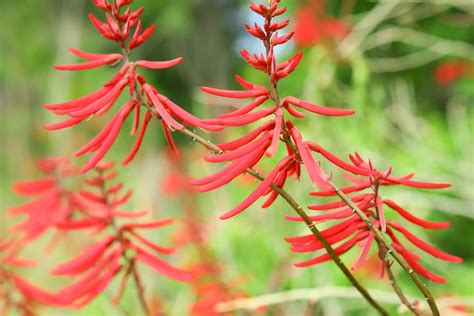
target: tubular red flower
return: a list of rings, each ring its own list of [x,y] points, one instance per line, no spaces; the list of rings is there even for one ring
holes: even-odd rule
[[[255,141],[249,143],[233,151],[229,151],[229,152],[218,155],[209,155],[204,157],[205,160],[209,162],[222,162],[234,160],[238,159],[266,146],[264,144],[268,144],[271,137],[271,135],[267,132]]]
[[[143,249],[135,245],[134,248],[137,253],[136,257],[138,261],[140,261],[154,269],[159,272],[173,279],[186,282],[192,280],[192,275],[186,271],[175,268],[170,265],[157,257],[152,255]]]
[[[373,232],[370,232],[368,237],[364,244],[363,249],[359,257],[352,267],[352,269],[356,270],[357,269],[362,265],[365,260],[367,256],[374,239],[375,236]]]
[[[18,276],[14,275],[11,277],[17,288],[27,297],[32,300],[48,305],[57,305],[57,301],[54,294],[45,291],[33,285],[22,278]]]
[[[219,96],[231,98],[252,98],[257,97],[264,96],[269,94],[269,91],[266,89],[255,89],[244,91],[225,90],[212,88],[208,87],[201,87],[201,90],[207,93]]]
[[[243,173],[249,168],[253,167],[253,165],[264,155],[266,147],[257,150],[239,159],[235,160],[225,168],[218,172],[210,176],[200,179],[190,181],[192,185],[200,185],[202,186],[198,189],[200,192],[204,192],[212,190],[222,186],[228,183],[234,179],[234,178]],[[267,140],[267,145],[269,145],[271,141]]]
[[[231,210],[220,216],[220,219],[228,219],[239,214],[252,205],[255,201],[261,197],[264,192],[273,182],[275,178],[280,171],[280,170],[284,168],[289,161],[287,157],[282,160],[279,163],[273,170],[257,187],[248,197],[237,206]]]
[[[328,183],[329,177],[325,175],[320,166],[314,159],[308,147],[302,140],[302,136],[296,128],[291,128],[290,131],[293,139],[297,147],[304,166],[308,172],[309,176],[315,185],[317,185],[324,190],[332,190]]]
[[[222,149],[223,150],[234,150],[249,143],[257,137],[262,133],[274,127],[275,122],[273,121],[269,121],[264,124],[251,132],[236,140],[225,143],[218,144],[218,147]]]
[[[446,261],[454,262],[458,263],[463,262],[463,259],[459,257],[445,253],[435,248],[418,238],[398,223],[393,221],[389,221],[388,224],[393,228],[400,232],[413,244],[420,249],[432,255],[433,256]]]
[[[450,226],[450,222],[433,222],[421,219],[413,215],[409,212],[401,207],[393,201],[391,200],[385,199],[383,202],[392,209],[396,211],[403,217],[412,223],[413,223],[417,225],[428,229],[444,229]]]
[[[210,124],[206,124],[200,119],[194,116],[183,109],[163,95],[157,94],[156,95],[158,99],[173,115],[181,120],[185,123],[192,126],[201,128],[206,130],[215,131],[221,131],[223,127]]]
[[[92,264],[102,257],[105,250],[111,245],[115,238],[112,236],[106,236],[104,239],[89,247],[81,254],[77,257],[69,261],[58,266],[51,271],[52,274],[59,275],[73,275],[80,274],[89,269]]]
[[[18,181],[13,184],[13,190],[18,194],[23,196],[27,196],[36,195],[46,191],[56,185],[56,181],[51,177],[47,177],[42,179],[26,181]]]
[[[310,103],[291,96],[289,96],[284,98],[284,102],[283,103],[287,102],[293,105],[307,110],[314,113],[322,115],[331,116],[344,116],[356,114],[354,110],[341,109],[331,108],[323,106]]]
[[[262,96],[260,97],[259,97],[254,101],[239,109],[235,111],[219,115],[218,118],[223,119],[225,118],[236,117],[240,115],[243,115],[248,113],[257,107],[263,104],[270,97],[266,96]]]
[[[154,33],[156,27],[155,25],[151,25],[151,26],[144,30],[142,34],[140,34],[141,26],[141,21],[139,22],[140,28],[139,30],[138,26],[136,30],[139,32],[135,32],[131,39],[129,43],[129,47],[130,49],[134,49],[138,47],[148,40],[150,36]]]
[[[98,146],[98,148],[94,149],[95,153],[94,155],[79,172],[83,174],[87,172],[92,169],[98,164],[108,151],[111,147],[115,141],[120,131],[125,120],[128,116],[132,108],[132,103],[127,103],[116,116],[113,121],[113,125],[110,129],[110,131],[107,136],[105,136]]]
[[[164,106],[159,100],[156,94],[157,94],[156,90],[151,86],[147,84],[144,84],[143,87],[145,93],[156,110],[163,120],[165,122],[171,127],[177,130],[183,130],[184,126],[176,121],[166,110]]]
[[[140,131],[132,148],[128,154],[121,163],[123,166],[129,164],[135,157],[140,147],[144,137],[147,128],[150,120],[151,120],[152,116],[151,112],[147,112],[144,118]]]
[[[48,168],[44,170],[45,178],[35,180],[19,181],[12,186],[15,192],[21,195],[31,197],[31,201],[8,209],[8,213],[13,216],[22,215],[27,215],[26,219],[12,228],[12,230],[21,232],[27,240],[33,240],[52,228],[59,222],[66,218],[71,214],[73,206],[70,203],[70,193],[60,182],[74,173],[69,165],[67,160],[61,158],[57,159],[42,159],[40,168],[48,164]]]
[[[100,59],[95,59],[91,61],[78,64],[58,65],[54,67],[55,69],[60,70],[83,70],[95,68],[108,64],[110,64],[118,61],[119,60],[123,59],[123,56],[119,54],[110,54]]]
[[[202,120],[204,122],[209,124],[213,124],[221,126],[242,126],[251,123],[255,122],[276,112],[278,108],[274,107],[270,107],[272,108],[263,109],[256,112],[238,116],[239,117],[230,117],[219,119]]]
[[[183,61],[183,57],[180,57],[175,59],[167,61],[153,61],[139,60],[134,63],[135,66],[144,68],[155,69],[165,69],[173,67],[177,65]]]
[[[357,234],[352,238],[341,245],[335,248],[334,251],[339,255],[341,255],[345,253],[351,249],[357,242],[367,237],[369,233],[367,232],[361,232]],[[306,267],[320,263],[330,260],[331,260],[331,256],[326,253],[319,256],[309,260],[301,262],[295,264],[296,267]]]
[[[275,113],[275,127],[273,133],[272,141],[271,144],[266,153],[269,157],[273,156],[276,152],[278,145],[280,141],[280,136],[282,132],[282,125],[284,120],[282,108],[278,108],[276,112]]]

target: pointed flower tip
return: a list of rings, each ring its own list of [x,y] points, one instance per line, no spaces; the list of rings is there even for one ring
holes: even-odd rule
[[[79,170],[79,174],[83,175],[84,174],[85,174],[90,171],[93,167],[85,166]]]
[[[220,216],[219,217],[220,220],[227,220],[239,214],[232,214],[226,213]]]

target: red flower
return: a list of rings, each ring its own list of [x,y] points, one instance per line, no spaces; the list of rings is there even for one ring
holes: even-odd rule
[[[61,304],[79,307],[84,306],[105,290],[111,280],[120,275],[122,279],[121,286],[113,302],[119,302],[128,279],[131,274],[138,273],[134,268],[138,263],[145,264],[163,275],[179,281],[191,281],[191,275],[187,272],[176,268],[170,265],[157,256],[157,254],[166,255],[173,253],[175,249],[162,247],[143,236],[139,231],[157,228],[171,224],[173,220],[169,219],[157,221],[139,222],[131,222],[120,225],[116,222],[120,219],[129,220],[143,217],[148,212],[125,212],[119,209],[131,195],[131,191],[121,194],[122,184],[108,185],[109,181],[115,178],[116,173],[110,170],[113,166],[113,163],[99,164],[96,168],[98,175],[85,181],[90,188],[83,190],[74,196],[75,202],[82,206],[82,216],[78,219],[68,219],[58,224],[59,229],[67,230],[88,230],[93,234],[98,234],[108,228],[112,231],[106,233],[102,238],[92,244],[76,257],[55,267],[50,273],[57,275],[67,275],[73,277],[80,277],[74,283],[60,290],[56,294]]]
[[[0,300],[2,304],[2,315],[10,314],[10,310],[14,310],[24,316],[35,315],[36,303],[51,305],[57,305],[57,301],[55,295],[37,287],[16,273],[19,268],[27,267],[31,267],[37,264],[33,261],[16,257],[24,245],[24,242],[14,241],[7,241],[0,238]]]
[[[326,6],[324,0],[313,0],[298,9],[295,15],[296,24],[294,29],[295,33],[295,42],[300,46],[312,46],[330,40],[338,40],[343,38],[350,32],[350,26],[344,22],[340,20],[326,15]]]
[[[299,53],[279,64],[274,56],[274,48],[287,42],[292,38],[293,33],[282,35],[278,33],[289,24],[288,19],[277,23],[273,19],[286,11],[286,7],[278,8],[278,1],[271,1],[269,6],[251,3],[249,8],[263,17],[265,21],[262,27],[257,24],[253,26],[245,25],[249,34],[261,40],[266,48],[266,54],[252,55],[246,50],[241,51],[243,58],[254,68],[264,73],[269,77],[271,84],[268,88],[250,82],[237,75],[236,80],[244,90],[225,90],[206,87],[201,87],[204,92],[218,96],[236,99],[254,99],[249,104],[233,112],[221,115],[216,119],[204,120],[205,123],[221,126],[242,126],[257,122],[267,117],[272,116],[270,120],[264,122],[256,129],[237,140],[217,145],[222,150],[216,155],[205,156],[205,160],[212,162],[231,162],[224,169],[210,176],[192,181],[192,184],[199,186],[199,191],[207,191],[216,189],[228,183],[251,168],[258,164],[264,155],[273,156],[277,151],[279,143],[284,140],[292,139],[298,148],[287,147],[287,156],[280,160],[278,164],[259,186],[241,203],[233,209],[221,216],[223,220],[239,214],[263,196],[270,195],[262,207],[268,207],[277,199],[278,193],[272,190],[271,185],[283,187],[288,176],[293,175],[298,179],[300,174],[300,163],[304,165],[315,185],[325,189],[329,189],[327,182],[329,178],[321,169],[313,157],[307,145],[303,140],[299,132],[290,121],[285,119],[285,112],[296,118],[303,118],[306,114],[295,109],[298,108],[321,115],[336,116],[354,115],[354,110],[336,109],[310,103],[291,96],[287,96],[280,99],[276,90],[279,81],[293,72],[299,64],[303,55]],[[265,103],[270,103],[268,107],[264,107]]]
[[[71,101],[55,104],[48,104],[44,107],[58,115],[65,115],[69,117],[63,121],[47,125],[46,129],[53,130],[63,129],[74,126],[95,116],[103,115],[113,108],[116,102],[128,86],[129,98],[120,108],[109,123],[88,143],[76,152],[76,156],[95,153],[81,170],[81,174],[91,170],[102,160],[114,143],[126,120],[135,112],[133,127],[131,133],[132,137],[140,129],[137,137],[134,145],[123,161],[123,165],[130,163],[136,155],[142,142],[150,120],[154,116],[162,120],[164,133],[172,149],[176,151],[170,135],[170,131],[184,129],[183,124],[210,130],[220,130],[221,127],[207,124],[187,112],[167,98],[146,82],[142,75],[136,72],[139,68],[162,69],[173,67],[182,62],[182,57],[167,61],[153,61],[139,60],[134,62],[130,60],[130,52],[139,46],[149,38],[155,29],[154,25],[142,32],[142,22],[138,19],[143,12],[142,8],[132,12],[129,8],[121,14],[121,8],[133,1],[114,1],[112,4],[104,0],[94,0],[95,5],[99,8],[106,11],[106,22],[101,21],[91,14],[90,19],[100,34],[106,38],[118,43],[122,48],[122,54],[98,54],[85,52],[71,48],[70,52],[88,61],[78,64],[55,66],[59,70],[85,70],[107,65],[111,67],[121,65],[120,69],[113,78],[101,88],[90,94]],[[141,112],[142,107],[147,108],[140,128]]]
[[[458,60],[452,60],[444,62],[437,66],[434,72],[434,78],[437,83],[441,85],[447,85],[457,80],[458,79],[474,73],[474,63],[468,61]]]
[[[70,216],[75,206],[71,199],[71,193],[63,186],[62,182],[68,177],[76,173],[69,165],[68,161],[63,158],[56,158],[52,159],[43,159],[38,161],[38,167],[46,176],[36,180],[19,181],[13,184],[13,190],[19,195],[34,198],[30,202],[17,206],[9,208],[9,214],[14,216],[27,215],[27,218],[19,224],[13,227],[13,231],[18,231],[23,233],[26,239],[30,240],[36,238],[54,226],[59,222],[64,220]]]
[[[418,263],[420,258],[404,246],[394,232],[400,233],[415,247],[439,259],[452,262],[462,262],[461,258],[443,252],[433,247],[420,239],[407,230],[402,224],[385,218],[385,205],[395,211],[406,220],[414,224],[427,229],[443,229],[449,227],[449,222],[432,222],[416,217],[393,201],[388,199],[383,199],[380,194],[381,187],[386,186],[401,185],[418,188],[437,189],[449,187],[449,184],[442,184],[416,181],[412,180],[413,174],[403,177],[397,177],[391,176],[391,168],[384,172],[377,171],[373,166],[370,160],[367,162],[357,153],[350,155],[353,165],[349,164],[330,154],[318,145],[310,143],[309,148],[320,153],[334,164],[352,173],[363,177],[346,176],[353,184],[340,190],[347,194],[352,194],[351,199],[357,206],[361,210],[373,221],[373,225],[387,234],[390,238],[394,247],[405,259],[414,271],[435,282],[446,282],[446,279],[431,272]],[[334,249],[340,256],[352,248],[360,242],[363,248],[359,257],[353,266],[353,270],[359,268],[364,262],[376,237],[365,222],[357,216],[351,208],[341,201],[311,206],[309,210],[320,211],[331,211],[321,215],[309,216],[316,223],[337,220],[343,220],[322,231],[323,236],[334,246],[339,245]],[[296,252],[312,252],[322,249],[323,245],[312,235],[297,237],[290,237],[285,239],[292,244],[291,249]],[[297,264],[300,268],[326,261],[331,259],[328,254],[323,254],[312,259]],[[335,191],[311,193],[316,196],[332,196],[337,195]],[[287,220],[302,221],[299,217],[287,216]]]

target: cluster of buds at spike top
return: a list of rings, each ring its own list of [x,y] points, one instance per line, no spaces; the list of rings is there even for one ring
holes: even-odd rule
[[[35,311],[37,303],[47,304],[55,302],[55,295],[39,288],[30,283],[16,273],[16,271],[22,268],[30,268],[36,265],[36,262],[28,259],[19,258],[18,254],[25,244],[24,241],[20,241],[4,240],[0,239],[0,300],[2,315],[19,314],[27,316],[36,315]]]
[[[139,19],[143,11],[143,7],[137,10],[132,12],[130,6],[121,14],[121,9],[125,6],[131,4],[133,0],[115,0],[111,4],[106,0],[93,0],[94,4],[100,9],[107,11],[106,16],[106,22],[101,21],[92,14],[89,14],[89,18],[99,33],[104,37],[108,39],[119,43],[123,48],[128,47],[129,49],[133,49],[139,46],[148,39],[150,35],[154,32],[155,24],[142,32],[142,23]],[[130,37],[132,30],[136,26],[135,32]],[[130,38],[128,44],[125,42]]]
[[[26,219],[12,228],[13,232],[21,232],[26,240],[31,240],[38,237],[50,229],[55,227],[60,222],[68,218],[78,206],[74,204],[73,195],[63,184],[66,179],[77,173],[69,164],[68,160],[64,158],[51,158],[38,160],[37,167],[45,176],[39,179],[23,181],[19,181],[13,184],[13,188],[14,192],[21,196],[32,198],[29,202],[8,209],[9,215],[14,216],[27,215]]]
[[[441,260],[458,263],[463,262],[461,258],[440,251],[417,237],[407,230],[402,224],[392,220],[386,220],[384,207],[386,206],[397,213],[408,222],[427,229],[443,229],[449,227],[449,222],[433,222],[422,219],[409,212],[390,199],[383,199],[380,193],[381,187],[399,185],[417,188],[434,189],[448,188],[449,184],[412,181],[413,173],[403,177],[396,177],[391,175],[392,169],[388,168],[385,172],[379,172],[373,165],[371,161],[365,161],[357,152],[350,156],[351,164],[339,159],[316,144],[309,144],[312,149],[320,153],[337,166],[351,173],[346,175],[347,179],[352,182],[352,185],[339,189],[346,194],[349,194],[353,203],[371,220],[371,224],[385,233],[391,239],[393,247],[402,255],[414,271],[432,281],[440,283],[446,282],[446,279],[428,270],[419,263],[420,257],[412,252],[402,244],[394,232],[400,233],[417,248]],[[310,211],[331,211],[321,215],[310,216],[311,220],[317,223],[329,221],[339,221],[338,223],[322,231],[323,236],[334,246],[337,254],[342,255],[358,244],[362,245],[362,250],[360,256],[354,264],[353,269],[359,268],[366,258],[374,241],[377,241],[374,234],[367,225],[358,215],[354,214],[354,210],[341,201],[331,202],[331,203],[309,206]],[[286,239],[291,245],[291,249],[295,252],[313,252],[323,248],[322,244],[312,234],[307,236],[291,237]],[[300,268],[330,260],[328,254],[324,254],[297,264]],[[316,196],[336,196],[338,192],[332,191],[311,193]],[[288,220],[301,221],[300,217],[286,216]]]
[[[193,278],[190,273],[172,266],[156,255],[168,255],[174,252],[174,248],[165,248],[144,237],[140,231],[159,228],[170,224],[174,221],[170,219],[156,221],[118,223],[120,219],[128,221],[142,217],[149,212],[124,212],[120,208],[131,195],[131,191],[121,194],[122,184],[107,185],[116,176],[116,172],[111,171],[113,163],[104,163],[97,166],[97,176],[86,180],[86,184],[91,188],[80,191],[75,197],[84,210],[80,219],[69,219],[58,224],[59,228],[67,231],[76,230],[86,230],[91,235],[97,235],[101,233],[104,235],[76,257],[54,268],[51,273],[55,275],[66,275],[72,277],[79,277],[79,279],[56,293],[57,299],[61,305],[72,306],[79,308],[85,306],[98,295],[103,292],[112,279],[121,276],[121,284],[117,294],[113,299],[113,303],[118,303],[123,295],[129,277],[138,273],[135,269],[136,264],[141,263],[172,279],[180,281],[189,281]]]
[[[178,152],[171,137],[171,131],[184,129],[184,124],[199,128],[216,131],[221,129],[221,127],[205,123],[180,107],[167,98],[146,82],[143,76],[137,72],[138,67],[158,70],[173,67],[182,62],[182,57],[167,61],[153,61],[139,60],[134,62],[130,60],[130,50],[135,48],[148,39],[154,29],[154,25],[141,33],[142,23],[139,17],[143,9],[132,12],[128,8],[122,15],[120,12],[122,7],[133,1],[115,1],[111,4],[104,0],[94,2],[98,8],[106,10],[107,23],[101,22],[91,15],[91,20],[102,35],[120,43],[124,48],[122,54],[100,54],[90,53],[71,48],[70,52],[88,61],[83,63],[55,66],[59,70],[86,70],[106,65],[111,66],[123,65],[113,78],[101,88],[88,95],[67,102],[44,105],[48,109],[59,115],[67,115],[68,119],[45,126],[49,130],[58,130],[74,126],[95,116],[100,116],[108,112],[116,103],[127,87],[129,91],[129,98],[120,108],[109,123],[92,139],[75,153],[78,156],[94,153],[87,163],[79,172],[84,173],[91,170],[102,160],[114,143],[128,117],[133,116],[133,126],[130,132],[131,136],[137,135],[135,143],[122,162],[122,166],[130,163],[136,155],[140,147],[151,118],[155,116],[161,120],[165,135],[173,151]],[[146,113],[142,115],[142,107],[146,107]],[[130,32],[135,27],[135,33],[130,37]]]
[[[287,96],[280,99],[276,91],[279,80],[286,77],[295,70],[302,58],[302,54],[298,53],[287,61],[278,63],[274,53],[274,48],[287,42],[291,39],[293,33],[280,36],[278,32],[288,25],[290,21],[274,22],[273,18],[282,14],[286,11],[285,7],[278,8],[279,1],[270,1],[269,5],[251,3],[250,8],[265,19],[262,27],[257,24],[253,26],[246,25],[247,31],[253,36],[263,41],[266,50],[266,54],[252,55],[245,50],[241,51],[243,58],[254,68],[267,74],[270,81],[269,88],[252,83],[236,75],[236,80],[245,89],[237,91],[202,87],[203,92],[218,96],[236,99],[245,99],[250,98],[255,100],[235,111],[220,115],[217,119],[204,120],[205,123],[220,126],[241,126],[251,124],[273,115],[272,119],[265,122],[259,127],[243,137],[230,142],[218,145],[222,151],[214,155],[206,156],[205,159],[210,162],[231,162],[227,167],[211,176],[195,180],[191,183],[200,186],[199,191],[209,191],[225,185],[257,164],[264,155],[273,156],[276,152],[281,141],[293,139],[298,148],[287,147],[288,154],[248,198],[232,210],[223,215],[221,219],[227,219],[240,213],[262,196],[271,194],[263,206],[268,208],[279,195],[269,187],[273,184],[281,188],[285,183],[288,176],[294,174],[298,179],[300,174],[300,162],[304,165],[315,185],[325,190],[330,188],[326,181],[330,178],[323,173],[307,144],[303,141],[299,132],[290,121],[285,119],[285,111],[295,118],[301,118],[306,115],[295,108],[301,109],[321,115],[332,116],[343,116],[355,114],[353,110],[331,108],[304,101],[292,96]],[[266,103],[272,103],[267,107],[253,111]]]

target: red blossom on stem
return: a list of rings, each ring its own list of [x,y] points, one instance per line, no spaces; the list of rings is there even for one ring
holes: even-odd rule
[[[342,39],[350,32],[350,25],[339,19],[333,17],[327,16],[326,2],[323,0],[311,0],[296,10],[295,17],[296,24],[294,29],[295,33],[294,40],[300,47],[311,46],[329,41]]]
[[[75,202],[82,206],[82,214],[80,218],[68,219],[58,224],[59,228],[66,231],[77,230],[84,230],[95,236],[103,232],[103,236],[89,246],[80,254],[74,258],[56,267],[50,272],[55,275],[65,275],[78,278],[75,282],[55,293],[61,305],[72,306],[79,308],[86,305],[102,292],[114,278],[122,278],[121,285],[113,303],[119,302],[123,294],[124,289],[130,276],[132,275],[140,288],[142,287],[136,266],[140,264],[147,265],[161,274],[178,281],[190,281],[192,278],[190,273],[172,266],[160,258],[158,255],[168,255],[174,252],[173,248],[161,247],[142,235],[142,231],[159,228],[170,224],[174,221],[170,219],[154,221],[136,222],[132,220],[144,217],[148,212],[130,212],[122,211],[121,208],[131,195],[131,191],[121,194],[122,184],[108,184],[116,177],[116,172],[112,171],[113,164],[109,163],[96,166],[97,175],[84,181],[89,188],[82,190],[74,196]],[[127,222],[119,224],[119,221]]]
[[[18,181],[13,184],[13,191],[19,195],[32,198],[33,200],[24,204],[9,208],[8,211],[11,216],[17,216],[26,215],[27,219],[11,228],[15,232],[21,232],[28,241],[36,238],[44,233],[49,229],[55,227],[57,223],[68,218],[76,207],[72,200],[72,193],[64,186],[63,182],[76,173],[65,158],[49,158],[38,160],[37,167],[45,176],[40,179],[22,181]]]
[[[419,263],[420,257],[409,250],[397,237],[398,232],[402,235],[415,247],[441,260],[458,263],[463,262],[461,258],[440,251],[417,237],[407,230],[404,225],[393,220],[386,220],[386,206],[397,213],[407,221],[426,229],[443,229],[449,227],[449,222],[433,222],[422,219],[412,214],[390,199],[383,199],[380,194],[381,188],[385,186],[401,185],[410,187],[430,189],[439,189],[449,187],[449,184],[422,182],[411,180],[414,175],[410,174],[404,177],[395,177],[391,175],[392,169],[390,168],[383,172],[377,171],[370,160],[366,161],[357,153],[350,155],[352,165],[341,160],[326,151],[318,145],[310,143],[310,148],[324,156],[335,165],[357,176],[349,175],[345,176],[351,181],[352,185],[339,189],[347,194],[351,194],[351,200],[372,220],[372,224],[386,234],[391,240],[394,247],[405,259],[414,270],[431,281],[441,283],[446,282],[446,279],[431,272],[425,268]],[[337,253],[342,255],[360,243],[362,250],[359,257],[352,267],[357,270],[364,262],[375,239],[375,236],[366,223],[355,214],[352,208],[340,201],[310,206],[309,210],[329,212],[309,217],[316,223],[331,221],[340,221],[321,232],[334,247]],[[320,242],[312,235],[296,237],[289,237],[285,239],[291,243],[291,249],[295,252],[313,252],[323,248]],[[297,264],[300,268],[326,261],[331,259],[326,253],[311,259]],[[332,196],[337,195],[335,191],[311,193],[316,196]],[[289,221],[301,221],[300,217],[286,216]]]
[[[19,258],[18,254],[25,244],[24,241],[17,241],[0,239],[0,299],[2,307],[0,311],[2,315],[8,315],[14,310],[22,315],[29,316],[36,315],[35,310],[38,303],[50,305],[55,305],[58,303],[54,294],[39,288],[17,274],[17,270],[34,266],[36,263],[31,260]]]
[[[106,22],[100,20],[93,15],[89,15],[91,21],[102,36],[119,44],[122,49],[122,53],[100,54],[84,52],[70,47],[70,51],[77,56],[88,61],[82,63],[54,66],[59,70],[85,70],[107,65],[111,67],[121,66],[116,75],[101,88],[90,94],[64,103],[48,104],[44,106],[58,115],[67,115],[68,119],[45,126],[49,130],[57,130],[67,128],[88,120],[92,117],[103,115],[111,110],[126,88],[129,87],[129,99],[123,104],[110,121],[95,137],[76,152],[77,157],[87,154],[94,154],[79,172],[84,173],[90,171],[103,159],[116,140],[126,120],[134,113],[134,123],[131,133],[132,137],[140,129],[134,145],[121,164],[125,165],[130,163],[137,154],[152,116],[157,116],[163,123],[163,129],[171,148],[176,151],[170,135],[170,131],[184,129],[183,123],[198,128],[216,131],[222,127],[208,124],[189,113],[174,103],[145,81],[144,77],[138,72],[139,67],[159,70],[173,67],[182,62],[182,57],[167,61],[130,61],[131,51],[139,46],[149,39],[155,29],[154,25],[142,31],[142,22],[140,18],[144,8],[133,11],[128,8],[124,12],[122,8],[133,1],[115,1],[111,3],[104,0],[93,0],[96,7],[106,11]],[[141,120],[140,108],[146,106],[146,112]],[[143,100],[143,93],[146,97],[147,103]]]
[[[474,75],[474,62],[470,61],[462,60],[451,60],[442,63],[435,68],[433,76],[435,81],[440,85],[447,85],[452,83],[460,78],[468,76],[473,77]]]
[[[300,174],[300,164],[303,164],[314,184],[325,190],[330,188],[327,183],[329,177],[325,175],[312,155],[307,143],[303,141],[301,135],[291,122],[285,118],[285,112],[296,118],[304,117],[304,113],[294,109],[297,108],[320,115],[333,116],[345,116],[354,114],[354,110],[330,108],[304,101],[292,96],[286,96],[280,100],[276,89],[280,80],[288,76],[296,69],[302,58],[302,54],[298,53],[286,61],[279,63],[274,55],[274,48],[287,42],[292,38],[293,32],[282,35],[282,31],[289,23],[288,19],[277,23],[273,19],[286,11],[285,7],[278,8],[278,1],[270,1],[269,5],[251,3],[249,8],[264,18],[263,27],[256,24],[254,26],[246,25],[248,33],[262,41],[266,50],[266,54],[252,55],[246,50],[241,51],[242,56],[250,66],[266,74],[270,82],[269,88],[252,83],[237,75],[235,80],[242,86],[243,90],[227,90],[205,87],[200,88],[205,92],[217,96],[235,99],[254,99],[249,104],[235,111],[220,115],[217,119],[204,120],[205,123],[221,126],[242,126],[258,122],[268,117],[273,117],[264,122],[256,129],[244,136],[233,141],[216,145],[222,150],[215,155],[206,156],[205,160],[212,162],[230,162],[225,168],[210,176],[200,179],[193,180],[191,184],[199,186],[198,191],[210,191],[223,186],[259,163],[264,155],[271,156],[276,154],[279,143],[291,138],[298,148],[287,147],[287,156],[283,158],[258,187],[241,203],[233,209],[222,215],[220,219],[226,219],[241,213],[261,197],[269,195],[262,207],[270,207],[279,194],[269,187],[273,184],[281,188],[286,182],[287,177],[293,175],[298,179]],[[272,103],[267,107],[263,107],[267,103]]]

